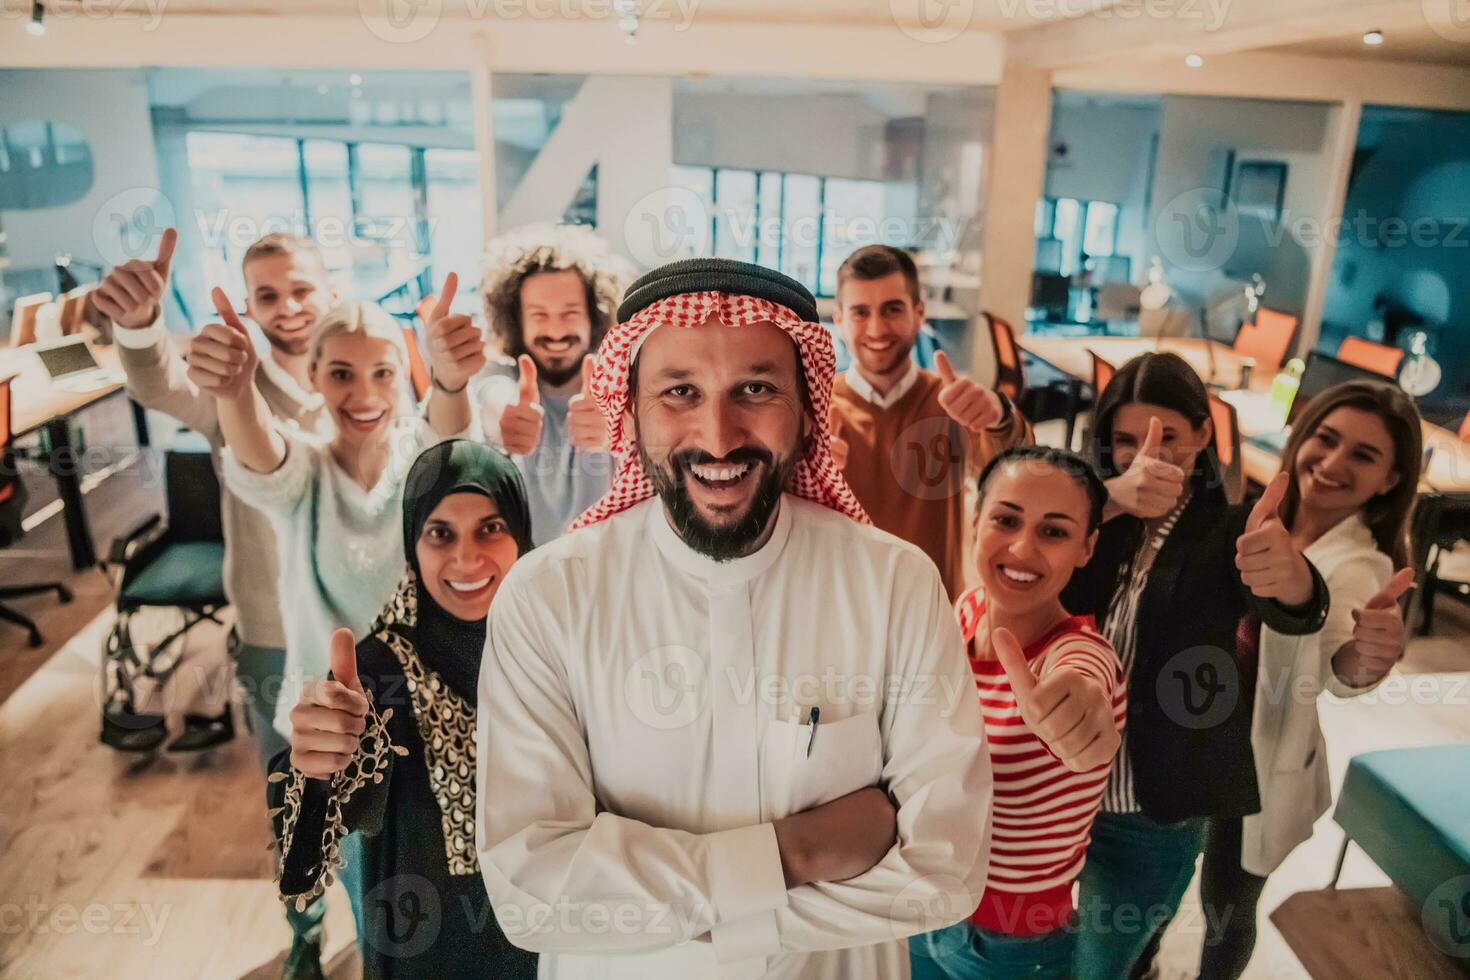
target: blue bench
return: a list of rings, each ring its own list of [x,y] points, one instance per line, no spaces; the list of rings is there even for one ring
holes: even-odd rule
[[[1335,887],[1349,842],[1356,843],[1421,911],[1422,924],[1430,940],[1464,970],[1470,970],[1470,744],[1455,744],[1422,748],[1377,751],[1352,758],[1333,817],[1346,834],[1332,882]]]

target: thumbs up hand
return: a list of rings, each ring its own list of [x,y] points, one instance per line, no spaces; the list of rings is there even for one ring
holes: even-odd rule
[[[1109,492],[1110,502],[1125,512],[1143,519],[1159,518],[1167,514],[1175,507],[1185,490],[1186,475],[1182,469],[1162,460],[1163,425],[1159,418],[1152,416],[1144,443],[1122,475],[1105,481]]]
[[[217,287],[212,290],[213,301],[222,322],[208,323],[191,342],[188,358],[187,377],[200,389],[218,399],[235,401],[251,393],[258,357],[248,331],[222,290]]]
[[[517,359],[520,373],[518,402],[503,409],[500,419],[501,444],[509,454],[528,455],[534,452],[540,441],[543,422],[543,416],[537,384],[537,371],[535,362],[529,355],[523,354]]]
[[[1008,678],[1024,723],[1071,772],[1085,772],[1111,762],[1121,742],[1108,694],[1098,682],[1080,671],[1065,668],[1050,671],[1044,678],[1036,678],[1019,643],[1008,629],[998,628],[991,633],[990,643]]]
[[[1289,606],[1301,605],[1312,597],[1313,582],[1309,564],[1291,540],[1290,535],[1278,513],[1287,489],[1289,478],[1287,473],[1280,471],[1267,487],[1249,516],[1244,533],[1237,540],[1236,568],[1240,571],[1242,583],[1258,598],[1272,599]]]
[[[161,302],[166,290],[177,239],[177,230],[168,227],[162,235],[157,256],[153,259],[136,259],[113,268],[94,292],[94,301],[98,309],[112,320],[116,325],[125,329],[140,329],[150,326],[159,316]]]
[[[584,357],[581,368],[582,390],[568,401],[568,428],[569,438],[574,448],[586,451],[606,451],[610,445],[608,429],[596,402],[592,387],[597,365],[596,355],[589,353]]]
[[[361,736],[365,730],[369,702],[357,673],[355,644],[351,630],[341,628],[331,637],[330,654],[332,677],[309,685],[291,714],[291,765],[310,778],[325,779],[345,769],[358,750]]]
[[[827,429],[829,444],[829,450],[836,465],[839,470],[846,470],[850,453],[850,443],[840,436],[842,419],[840,411],[835,404],[831,404],[828,409],[827,418]]]
[[[997,393],[981,386],[967,378],[960,378],[956,374],[949,356],[944,351],[938,351],[935,356],[935,366],[941,381],[941,387],[938,399],[939,404],[952,419],[971,432],[978,433],[997,424],[1004,417],[1004,407]]]
[[[1360,687],[1380,681],[1399,660],[1405,647],[1406,626],[1399,600],[1414,584],[1414,569],[1406,567],[1397,571],[1381,591],[1367,601],[1364,608],[1351,611],[1354,620],[1353,647],[1357,662],[1353,683]]]
[[[485,342],[480,330],[469,315],[450,313],[457,290],[457,274],[451,272],[447,275],[439,298],[428,319],[426,338],[432,376],[442,390],[452,393],[460,391],[486,363]]]

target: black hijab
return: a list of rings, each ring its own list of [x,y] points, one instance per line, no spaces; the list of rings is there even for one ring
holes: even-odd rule
[[[413,609],[396,621],[384,621],[381,626],[394,629],[411,642],[423,663],[442,677],[460,695],[475,705],[480,661],[485,641],[486,621],[465,622],[444,610],[422,584],[415,546],[434,509],[448,496],[455,493],[477,493],[493,500],[517,545],[519,555],[524,555],[533,548],[531,522],[526,493],[520,473],[507,455],[485,444],[464,440],[451,440],[432,446],[417,457],[406,478],[403,499],[404,548],[410,574],[405,580],[404,590],[412,590]]]

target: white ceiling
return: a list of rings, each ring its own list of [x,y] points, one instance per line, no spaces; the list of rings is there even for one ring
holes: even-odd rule
[[[858,26],[912,26],[918,23],[920,10],[932,17],[955,18],[945,23],[980,31],[1007,31],[1029,27],[1111,6],[1118,0],[638,0],[645,16],[651,20],[685,20],[692,9],[694,23],[793,23]],[[164,13],[240,15],[358,15],[358,0],[165,0]],[[542,18],[585,19],[592,15],[610,19],[611,0],[427,0],[441,3],[445,18],[489,18],[505,11],[543,10]],[[28,7],[19,0],[0,0],[0,7]],[[426,0],[370,0],[378,5],[389,2],[412,3]]]
[[[1272,52],[1339,58],[1348,58],[1376,61],[1422,63],[1458,67],[1470,67],[1470,43],[1451,40],[1437,33],[1427,24],[1384,28],[1384,44],[1374,47],[1363,44],[1361,34],[1336,38],[1320,39],[1272,48]]]

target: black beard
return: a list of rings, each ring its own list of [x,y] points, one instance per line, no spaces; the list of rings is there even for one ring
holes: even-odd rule
[[[750,446],[737,448],[720,460],[701,450],[688,450],[673,454],[667,467],[656,464],[645,454],[640,438],[638,452],[643,466],[660,497],[681,539],[694,550],[718,562],[727,562],[749,554],[766,531],[797,461],[795,456],[786,456],[778,463],[768,451]],[[695,478],[689,468],[691,464],[722,463],[733,464],[748,463],[763,466],[763,474],[746,514],[731,525],[713,525],[703,517],[689,495],[685,481]]]
[[[565,385],[580,374],[583,362],[589,351],[585,350],[578,356],[573,364],[568,367],[560,369],[554,369],[546,365],[541,359],[536,349],[527,347],[527,352],[532,358],[536,365],[538,376],[538,381],[552,388],[559,388]]]

